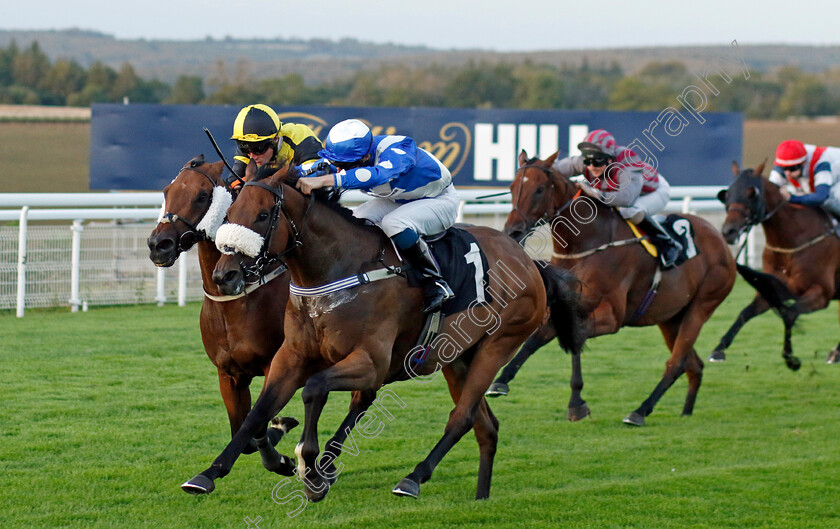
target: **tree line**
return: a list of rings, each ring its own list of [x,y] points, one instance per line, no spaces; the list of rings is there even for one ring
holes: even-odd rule
[[[555,66],[531,62],[507,63],[472,62],[458,67],[437,65],[418,67],[390,64],[371,70],[362,70],[346,78],[312,86],[305,84],[301,75],[293,73],[277,78],[257,80],[248,72],[253,66],[243,60],[233,66],[234,73],[220,60],[209,77],[181,76],[171,85],[158,80],[140,78],[128,61],[117,70],[97,61],[87,68],[68,58],[51,61],[36,42],[21,50],[14,41],[7,48],[0,48],[0,103],[67,106],[88,106],[92,103],[129,101],[135,103],[247,105],[257,101],[274,106],[315,105],[372,106],[428,106],[462,108],[577,109],[635,110],[656,111],[675,105],[675,98],[688,86],[697,84],[697,77],[681,61],[651,62],[636,73],[625,72],[619,64]],[[708,110],[743,112],[747,118],[772,119],[834,115],[840,111],[840,67],[809,74],[795,66],[787,66],[773,71],[751,71],[749,80],[739,79],[725,85],[716,96],[708,101]]]

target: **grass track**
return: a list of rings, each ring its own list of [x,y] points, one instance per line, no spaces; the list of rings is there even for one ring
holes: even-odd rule
[[[490,500],[473,502],[478,458],[473,435],[466,436],[443,461],[416,501],[391,495],[390,490],[438,441],[451,404],[442,380],[426,384],[407,382],[391,386],[407,408],[390,407],[395,417],[374,440],[357,436],[359,455],[342,455],[343,472],[324,503],[308,505],[293,519],[285,514],[299,506],[294,495],[286,505],[272,501],[272,488],[285,478],[264,472],[256,456],[243,456],[211,496],[199,498],[182,494],[178,485],[209,465],[230,438],[214,370],[202,350],[197,325],[199,305],[102,308],[75,314],[59,311],[30,311],[22,320],[7,312],[0,314],[0,360],[4,373],[0,394],[0,528],[71,528],[150,527],[245,528],[245,518],[261,518],[259,528],[525,527],[616,528],[840,528],[837,500],[840,475],[840,366],[825,365],[825,354],[838,342],[836,301],[828,310],[803,317],[793,343],[804,367],[791,373],[781,359],[782,324],[770,313],[747,324],[722,365],[708,363],[693,418],[680,418],[686,387],[684,376],[666,394],[644,428],[630,428],[619,421],[649,394],[660,377],[667,356],[657,328],[629,329],[591,341],[583,359],[584,395],[593,411],[592,418],[573,424],[565,420],[570,362],[552,345],[530,359],[511,386],[511,395],[490,402],[502,425]],[[751,295],[740,280],[735,291],[708,323],[697,344],[704,359]],[[348,395],[334,394],[321,420],[321,444],[327,440],[347,409]],[[278,488],[278,500],[302,488],[296,481]],[[299,398],[294,399],[284,414],[303,417]],[[298,431],[279,445],[291,456]]]

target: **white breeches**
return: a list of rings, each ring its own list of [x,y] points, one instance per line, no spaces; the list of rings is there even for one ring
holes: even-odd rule
[[[619,212],[623,218],[631,220],[634,224],[638,224],[644,217],[654,215],[663,210],[670,200],[670,186],[664,178],[660,175],[658,188],[654,191],[648,194],[640,196],[631,206],[625,207],[619,207]]]
[[[449,185],[436,197],[423,198],[404,203],[398,203],[386,198],[375,198],[353,209],[354,217],[367,219],[380,226],[388,237],[393,237],[408,228],[423,236],[431,235],[445,231],[455,223],[460,203],[460,199],[453,186]]]

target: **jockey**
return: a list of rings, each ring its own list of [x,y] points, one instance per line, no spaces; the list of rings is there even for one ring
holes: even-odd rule
[[[769,180],[780,186],[783,196],[792,203],[815,207],[819,206],[836,216],[840,217],[840,188],[837,184],[840,180],[840,147],[820,147],[795,140],[786,140],[777,147],[774,168],[770,171]]]
[[[683,246],[669,234],[653,216],[666,206],[670,198],[670,186],[663,176],[652,167],[644,163],[635,152],[617,144],[612,134],[602,129],[591,131],[578,146],[582,154],[555,160],[553,168],[567,177],[583,174],[584,180],[577,184],[584,194],[617,208],[621,216],[637,225],[652,238],[663,257],[663,267],[673,266]]]
[[[236,141],[237,148],[234,157],[233,171],[235,175],[228,175],[226,182],[234,188],[240,186],[247,165],[252,158],[259,167],[265,166],[270,169],[278,169],[291,161],[296,166],[319,159],[318,151],[322,148],[321,142],[309,126],[292,123],[281,123],[276,113],[268,105],[256,104],[242,108],[234,121],[231,139]]]
[[[449,170],[433,155],[417,146],[413,139],[405,136],[389,135],[373,136],[369,128],[360,120],[350,119],[336,124],[328,133],[325,148],[318,153],[336,168],[333,174],[300,178],[297,186],[306,194],[323,187],[333,187],[337,189],[360,189],[375,198],[355,208],[354,216],[374,222],[391,238],[402,255],[423,277],[424,315],[433,312],[454,295],[442,277],[439,268],[426,243],[421,237],[443,232],[455,223],[460,200],[454,188]]]

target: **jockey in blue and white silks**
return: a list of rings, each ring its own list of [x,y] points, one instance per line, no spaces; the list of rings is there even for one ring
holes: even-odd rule
[[[375,198],[354,209],[354,216],[374,222],[392,239],[403,257],[422,275],[425,304],[423,313],[436,312],[445,301],[454,295],[440,274],[440,270],[425,242],[421,237],[443,232],[455,223],[460,200],[453,186],[451,172],[430,153],[417,146],[414,140],[408,136],[390,135],[373,136],[369,128],[359,120],[351,119],[338,123],[329,131],[324,149],[317,153],[337,169],[332,173],[320,176],[300,178],[297,186],[305,193],[323,187],[361,190]]]
[[[783,196],[788,199],[791,203],[814,207],[821,207],[840,218],[840,148],[805,144],[797,140],[786,140],[777,147],[775,162],[768,179],[781,187]]]

